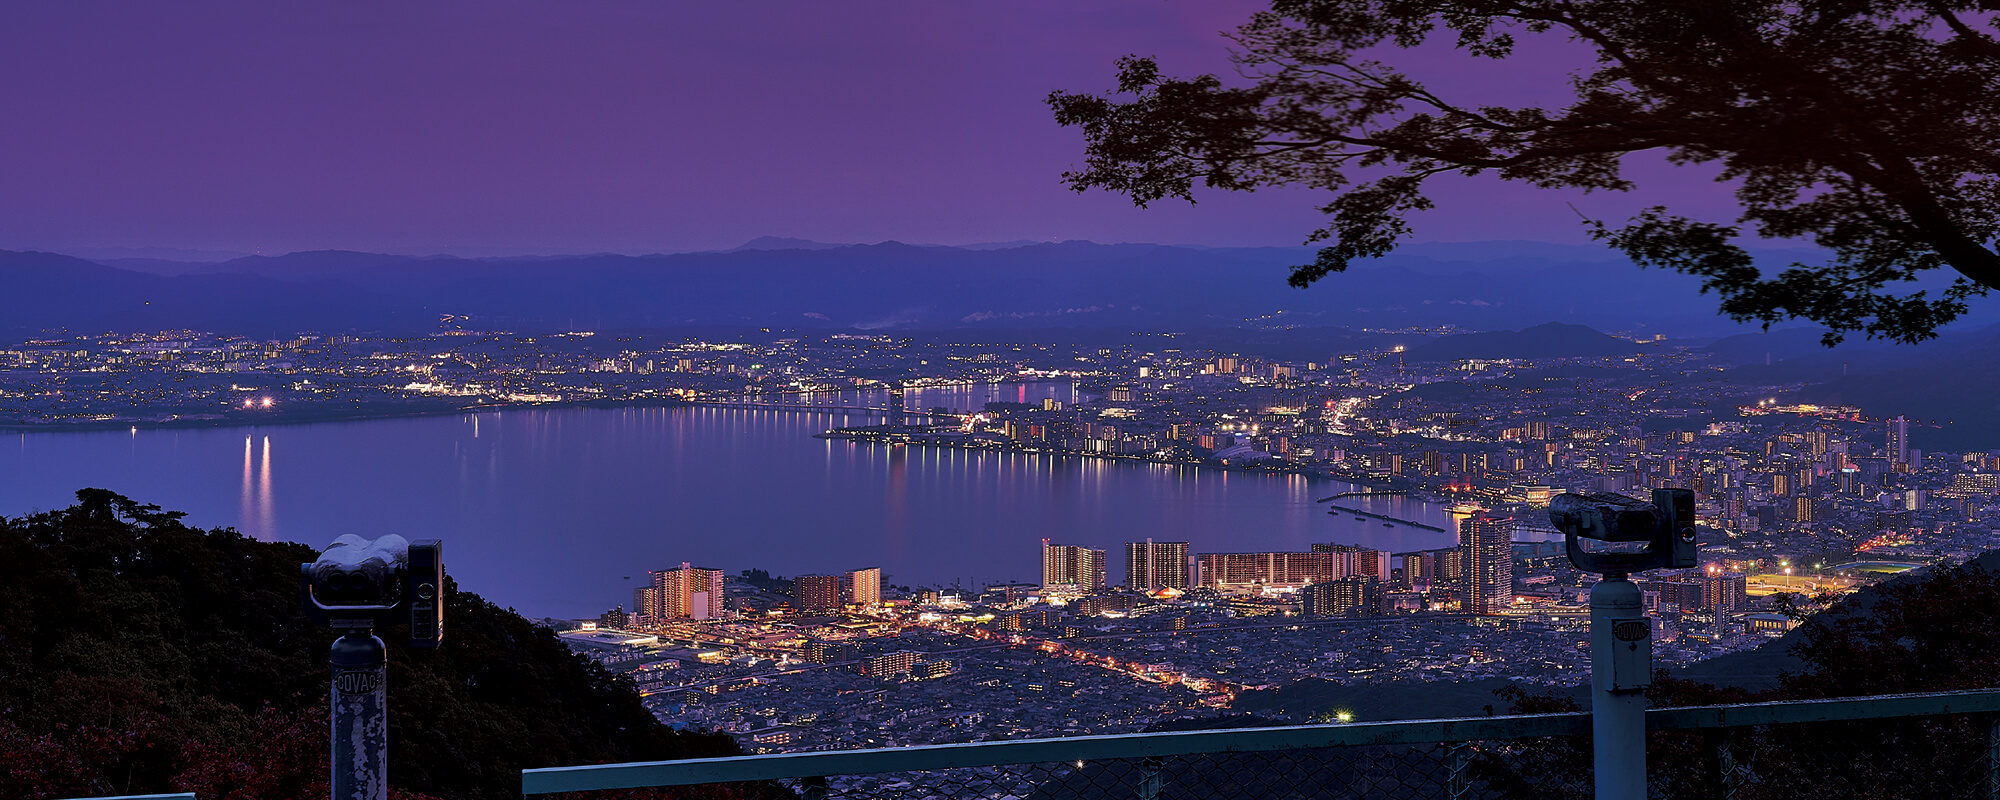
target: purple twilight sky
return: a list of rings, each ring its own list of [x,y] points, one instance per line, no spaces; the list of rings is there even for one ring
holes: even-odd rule
[[[1156,55],[1173,74],[1228,70],[1223,32],[1259,6],[1244,0],[1024,0],[997,4],[896,0],[848,3],[476,2],[306,4],[254,2],[128,3],[75,0],[0,7],[0,248],[69,250],[128,247],[275,253],[320,248],[463,254],[680,251],[731,247],[762,234],[832,241],[938,243],[1078,239],[1232,245],[1295,245],[1317,224],[1316,194],[1294,191],[1204,197],[1200,207],[1165,202],[1142,212],[1118,195],[1069,193],[1057,176],[1081,161],[1081,135],[1054,125],[1042,100],[1050,90],[1101,91],[1110,87],[1114,58],[1129,53]],[[1442,208],[1417,220],[1420,240],[1536,239],[1578,243],[1582,231],[1567,203],[1614,219],[1662,199],[1726,220],[1726,196],[1698,173],[1653,163],[1638,166],[1649,192],[1634,196],[1543,192],[1476,179],[1444,183]],[[1575,48],[1553,41],[1500,70],[1432,49],[1400,62],[1450,92],[1525,102],[1583,61]]]

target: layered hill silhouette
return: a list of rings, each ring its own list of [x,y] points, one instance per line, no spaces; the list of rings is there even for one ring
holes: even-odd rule
[[[89,331],[134,331],[192,328],[240,333],[298,330],[302,328],[373,328],[406,324],[415,318],[404,302],[351,284],[307,276],[283,279],[241,274],[194,274],[171,277],[134,272],[56,254],[0,252],[0,327],[16,331],[55,328]]]
[[[1403,354],[1406,361],[1445,361],[1467,359],[1539,359],[1581,357],[1603,357],[1627,355],[1641,351],[1641,346],[1631,341],[1609,336],[1586,326],[1557,323],[1549,323],[1514,331],[1500,331],[1450,335],[1409,349]]]
[[[1903,415],[1912,421],[1912,445],[1924,450],[2000,449],[2000,360],[1992,356],[2000,346],[2000,326],[1944,334],[1932,341],[1915,346],[1852,340],[1830,349],[1820,345],[1818,329],[1795,329],[1729,337],[1707,345],[1713,363],[1730,367],[1721,374],[1732,385],[1747,387],[1807,384],[1775,395],[1779,401],[1854,406],[1873,419]]]
[[[2000,350],[2000,325],[1981,329],[1948,332],[1918,346],[1853,338],[1831,349],[1821,344],[1822,328],[1796,328],[1726,337],[1693,349],[1708,356],[1705,364],[1717,368],[1718,393],[1706,401],[1707,414],[1688,419],[1736,418],[1738,406],[1762,400],[1858,407],[1867,423],[1902,415],[1911,421],[1912,445],[1922,450],[1953,451],[2000,449],[2000,360],[1990,356]],[[1449,335],[1409,347],[1402,357],[1411,363],[1475,359],[1599,358],[1662,352],[1662,345],[1621,340],[1584,326],[1551,323],[1518,330]],[[1409,390],[1425,399],[1448,402],[1465,399],[1476,390],[1473,384],[1441,381]],[[1599,367],[1545,367],[1530,374],[1533,379],[1592,376],[1602,379],[1616,377]]]
[[[49,253],[0,252],[0,325],[13,329],[125,330],[179,326],[251,334],[300,329],[412,331],[433,330],[442,314],[471,316],[473,325],[498,331],[734,325],[794,329],[911,329],[1092,326],[1396,328],[1453,324],[1476,330],[1511,329],[1552,321],[1618,331],[1734,331],[1688,276],[1635,268],[1607,250],[1518,242],[1416,245],[1300,290],[1285,285],[1290,265],[1312,260],[1307,248],[1208,248],[1080,242],[996,244],[953,247],[900,244],[840,245],[766,237],[725,252],[633,256],[612,254],[506,258],[427,257],[327,251],[185,263],[153,259],[107,259],[104,264]]]

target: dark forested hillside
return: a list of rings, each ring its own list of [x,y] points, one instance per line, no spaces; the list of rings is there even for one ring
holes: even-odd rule
[[[326,795],[326,656],[334,634],[306,622],[298,607],[298,564],[316,557],[308,546],[250,540],[232,531],[190,529],[174,514],[101,490],[83,490],[72,508],[16,519],[0,518],[0,798],[33,798],[194,791],[204,800],[256,800]],[[534,767],[736,754],[734,741],[718,734],[676,732],[654,720],[628,682],[569,652],[553,633],[470,593],[453,591],[448,602],[445,646],[431,653],[396,646],[399,630],[377,631],[390,644],[391,785],[402,797],[475,798],[519,797],[519,770]]]
[[[1782,638],[1757,649],[1695,664],[1678,676],[1692,681],[1764,689],[1761,699],[1805,699],[1909,692],[1948,691],[2000,687],[2000,550],[1993,550],[1959,565],[1941,565],[1893,578],[1842,598],[1822,612],[1810,616]],[[1742,676],[1776,676],[1776,681],[1744,680]],[[1827,595],[1816,599],[1824,603],[1836,599]]]

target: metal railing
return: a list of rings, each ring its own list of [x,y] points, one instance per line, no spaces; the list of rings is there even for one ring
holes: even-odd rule
[[[1485,797],[1586,798],[1592,793],[1589,712],[1112,735],[564,767],[523,771],[523,793],[533,795],[652,787],[705,786],[702,796],[832,798],[1094,798],[1336,797],[1453,798]],[[1802,798],[1968,797],[2000,800],[2000,690],[1968,691],[1660,709],[1648,711],[1649,789],[1655,797]]]
[[[108,797],[76,798],[72,800],[197,800],[196,795],[192,793],[171,793],[167,794],[127,795]]]

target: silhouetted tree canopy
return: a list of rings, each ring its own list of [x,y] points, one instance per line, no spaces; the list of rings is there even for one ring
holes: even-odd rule
[[[307,622],[299,608],[298,565],[317,556],[309,546],[255,541],[228,529],[202,530],[182,525],[181,516],[99,489],[85,489],[71,508],[11,519],[0,516],[0,798],[41,798],[194,791],[204,800],[271,800],[327,796],[327,655],[335,633]],[[452,589],[447,596],[446,641],[440,650],[418,653],[396,645],[401,629],[377,631],[389,646],[391,798],[519,798],[522,768],[740,754],[727,735],[672,730],[651,716],[630,681],[572,653],[551,631],[469,593]],[[767,785],[606,793],[604,797],[771,797],[779,793]]]
[[[1968,298],[2000,286],[2000,79],[2000,54],[1991,2],[1956,0],[1276,0],[1233,34],[1242,86],[1211,76],[1168,78],[1152,58],[1120,59],[1115,93],[1105,96],[1056,91],[1047,98],[1059,124],[1080,127],[1086,136],[1086,166],[1063,175],[1071,188],[1125,192],[1140,206],[1169,197],[1193,201],[1194,186],[1240,191],[1287,185],[1329,190],[1328,221],[1306,240],[1325,243],[1314,262],[1294,267],[1289,283],[1302,288],[1361,259],[1385,255],[1412,232],[1406,215],[1433,207],[1423,183],[1438,173],[1489,174],[1546,188],[1631,189],[1620,160],[1629,152],[1660,151],[1676,164],[1718,163],[1722,180],[1735,181],[1741,216],[1732,223],[1689,219],[1657,206],[1618,226],[1588,220],[1592,235],[1641,264],[1699,276],[1731,318],[1765,324],[1796,317],[1829,326],[1828,345],[1850,331],[1915,343],[1964,312]],[[1505,59],[1535,45],[1532,37],[1562,36],[1595,49],[1596,64],[1572,77],[1567,108],[1501,107],[1437,93],[1363,51],[1415,47],[1435,36],[1453,37],[1458,49],[1479,58]],[[1808,240],[1832,252],[1830,260],[1763,273],[1741,245],[1746,229],[1760,237]],[[1940,268],[1957,273],[1942,292],[1911,291],[1908,282]]]

